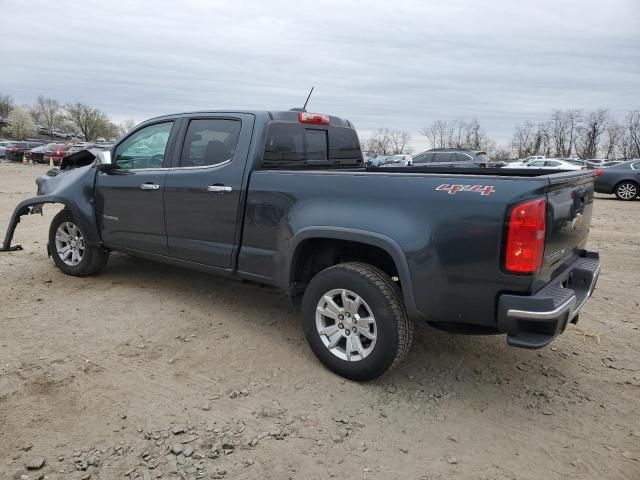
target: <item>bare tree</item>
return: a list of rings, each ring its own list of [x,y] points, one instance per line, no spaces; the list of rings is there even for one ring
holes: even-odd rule
[[[49,135],[52,135],[54,128],[57,127],[61,119],[60,112],[61,108],[59,103],[57,100],[50,98],[46,98],[40,94],[37,99],[36,107],[44,124],[44,125],[47,130]]]
[[[379,128],[367,139],[363,143],[365,151],[372,155],[378,155],[387,156],[397,154],[410,154],[413,149],[410,144],[411,140],[411,136],[405,131],[386,128]]]
[[[573,109],[575,110],[554,110],[548,125],[548,135],[552,144],[556,156],[563,157],[570,157],[575,147],[576,135],[582,116],[582,111]],[[549,149],[548,155],[551,155],[551,150]]]
[[[8,117],[9,113],[14,107],[14,103],[13,98],[9,95],[0,95],[0,117]]]
[[[629,141],[630,145],[630,149],[629,154],[624,158],[636,158],[640,157],[640,110],[633,110],[627,115],[625,123],[627,128]]]
[[[131,119],[127,119],[122,122],[118,124],[118,132],[119,136],[123,136],[134,128],[137,124],[136,120]]]
[[[606,127],[608,120],[608,111],[605,109],[599,109],[589,113],[584,119],[583,123],[578,129],[578,135],[576,141],[576,149],[579,157],[583,159],[596,158],[598,154],[600,139]]]
[[[492,140],[488,138],[486,132],[477,119],[466,120],[464,119],[456,119],[452,120],[436,120],[421,129],[421,134],[426,136],[432,148],[469,148],[477,150],[490,150],[495,144]]]
[[[110,130],[113,125],[105,114],[98,109],[89,106],[78,102],[66,104],[64,107],[67,121],[81,134],[84,140],[88,141],[95,140],[101,136],[112,136],[105,132]]]
[[[522,158],[536,154],[536,142],[535,127],[533,123],[528,121],[523,124],[516,126],[512,142],[512,147],[517,154],[518,158]]]
[[[453,134],[451,126],[446,120],[436,120],[421,130],[422,135],[426,136],[431,145],[432,148],[445,148],[449,143]]]
[[[610,159],[618,159],[620,147],[625,133],[622,126],[614,120],[610,120],[605,129],[604,134],[605,137],[603,146],[605,154],[605,158]]]
[[[36,131],[36,126],[30,114],[25,109],[17,107],[14,107],[10,112],[7,118],[10,125],[7,129],[8,133],[13,137],[17,139],[23,139]]]

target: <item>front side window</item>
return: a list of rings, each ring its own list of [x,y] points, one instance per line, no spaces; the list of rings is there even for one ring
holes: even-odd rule
[[[114,157],[114,164],[117,169],[133,169],[160,168],[163,166],[167,145],[174,122],[170,121],[147,126],[137,131],[120,143],[116,149]]]
[[[213,166],[227,161],[233,158],[236,148],[242,123],[238,120],[218,118],[220,119],[199,119],[191,120],[186,134],[179,167],[192,167]]]

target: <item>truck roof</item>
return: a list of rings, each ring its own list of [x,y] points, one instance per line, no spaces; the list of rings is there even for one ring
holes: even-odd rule
[[[263,110],[227,109],[225,110],[200,110],[185,112],[181,112],[154,117],[144,121],[143,123],[178,116],[187,115],[189,116],[203,114],[201,115],[212,114],[250,114],[260,118],[267,118],[272,121],[299,123],[299,115],[303,110],[290,110],[286,111],[278,110]],[[333,115],[328,115],[331,125],[341,127],[354,128],[353,124],[347,120]]]

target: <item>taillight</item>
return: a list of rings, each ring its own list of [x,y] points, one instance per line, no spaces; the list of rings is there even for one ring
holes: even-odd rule
[[[533,273],[539,271],[542,265],[544,249],[546,225],[546,199],[541,198],[523,202],[516,205],[511,209],[509,217],[505,258],[505,270],[516,273]]]
[[[302,123],[313,124],[326,125],[330,125],[330,120],[328,115],[322,114],[302,112],[299,112],[299,122]]]
[[[595,169],[594,171],[594,175],[597,176],[601,175],[603,172],[603,170],[601,169]]]

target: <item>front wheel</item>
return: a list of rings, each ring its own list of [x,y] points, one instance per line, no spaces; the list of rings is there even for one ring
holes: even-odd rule
[[[96,274],[105,267],[109,257],[109,252],[97,246],[89,244],[85,233],[79,226],[70,211],[65,209],[58,213],[52,221],[49,232],[49,251],[56,265],[63,273],[75,276],[86,276]]]
[[[311,348],[320,361],[333,372],[351,380],[364,381],[374,379],[399,363],[409,351],[413,335],[413,325],[407,317],[399,289],[384,272],[368,264],[355,262],[340,264],[323,270],[312,279],[305,291],[302,303],[304,333]]]
[[[639,192],[638,185],[633,182],[628,181],[624,181],[616,186],[614,193],[618,199],[628,201],[633,200],[637,197]]]

